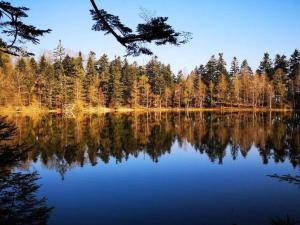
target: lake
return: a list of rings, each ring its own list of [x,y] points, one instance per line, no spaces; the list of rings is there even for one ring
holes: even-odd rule
[[[271,224],[272,219],[285,218],[300,220],[300,116],[292,113],[245,113],[185,112],[177,113],[158,112],[139,114],[112,114],[79,116],[75,118],[68,118],[62,115],[51,114],[37,118],[14,116],[6,118],[18,127],[12,140],[7,141],[8,145],[24,144],[30,149],[19,165],[9,168],[12,172],[35,173],[39,179],[34,180],[40,187],[33,191],[36,199],[45,197],[42,207],[53,207],[44,218],[50,225],[63,224],[118,224],[122,225],[147,224],[151,225],[200,224],[224,225]],[[29,216],[33,221],[35,216]]]

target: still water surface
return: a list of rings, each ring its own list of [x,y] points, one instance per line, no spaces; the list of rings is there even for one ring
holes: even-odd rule
[[[300,220],[300,182],[292,179],[288,182],[281,177],[286,174],[293,178],[300,175],[300,124],[298,115],[277,113],[208,113],[199,112],[193,113],[108,114],[101,116],[85,116],[78,118],[66,118],[56,115],[49,115],[40,118],[16,117],[9,118],[19,128],[12,142],[25,143],[32,148],[26,160],[22,162],[19,171],[36,171],[40,178],[37,182],[42,186],[37,192],[38,197],[47,197],[47,204],[54,207],[50,214],[48,222],[50,225],[63,224],[131,224],[167,225],[184,224],[229,224],[270,224],[271,219],[288,216],[296,220]]]

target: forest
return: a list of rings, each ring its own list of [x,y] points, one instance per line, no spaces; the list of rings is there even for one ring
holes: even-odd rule
[[[20,111],[28,109],[35,111],[48,110],[63,112],[68,111],[74,112],[81,111],[99,111],[124,108],[129,109],[137,109],[208,108],[243,108],[268,109],[292,109],[299,108],[300,90],[300,52],[296,49],[289,58],[284,55],[277,54],[273,60],[267,52],[263,55],[258,69],[254,71],[245,59],[240,63],[235,56],[229,66],[221,53],[211,56],[207,63],[196,66],[193,70],[186,74],[182,71],[174,73],[169,65],[160,62],[156,56],[144,65],[139,65],[135,62],[129,63],[126,58],[116,56],[111,61],[105,53],[97,59],[95,52],[90,52],[86,58],[80,52],[73,56],[67,54],[61,40],[57,47],[51,52],[42,55],[37,59],[33,57],[15,57],[4,53],[0,53],[0,106],[2,110],[7,109],[14,111]]]

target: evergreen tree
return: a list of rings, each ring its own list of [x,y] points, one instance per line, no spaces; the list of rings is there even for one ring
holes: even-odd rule
[[[231,63],[230,72],[230,74],[229,72],[231,78],[236,75],[240,72],[239,63],[236,57],[233,57],[233,59]]]
[[[83,64],[83,60],[81,52],[79,52],[77,57],[74,60],[75,79],[74,80],[74,100],[77,107],[81,107],[83,106],[84,98],[83,84],[84,84],[85,73]]]
[[[55,107],[59,107],[62,109],[64,108],[67,98],[67,92],[66,79],[62,63],[63,59],[65,55],[65,50],[62,44],[61,40],[59,40],[59,45],[55,48],[53,53],[54,57],[54,62],[55,62],[53,66],[54,68],[54,77],[55,75],[57,85],[53,88],[54,102]]]
[[[124,104],[129,105],[131,100],[131,92],[133,88],[134,80],[136,80],[138,70],[137,69],[136,63],[130,65],[126,59],[125,59],[123,63],[122,70],[121,80],[123,88],[123,94],[122,92],[123,100]]]
[[[275,103],[278,106],[282,107],[284,103],[286,100],[286,80],[286,76],[283,70],[284,69],[278,68],[280,69],[277,69],[274,75],[272,82],[274,90],[275,98]]]
[[[243,60],[242,62],[240,71],[243,73],[247,73],[252,75],[253,73],[251,67],[249,65],[247,60]]]
[[[100,84],[99,84],[104,97],[104,105],[109,106],[109,100],[110,96],[109,89],[110,76],[109,71],[109,62],[108,58],[106,54],[103,54],[100,58],[97,63],[98,68],[98,72],[100,81]]]
[[[292,80],[294,78],[297,72],[297,70],[300,64],[300,53],[298,49],[295,49],[295,50],[291,56],[289,62],[289,76]]]
[[[207,86],[211,81],[215,83],[216,83],[218,79],[217,79],[219,74],[218,69],[218,63],[215,57],[215,55],[213,55],[207,63],[205,67],[205,71],[206,71],[203,77],[203,80],[206,84]]]
[[[151,88],[152,93],[156,95],[160,94],[161,90],[161,80],[162,78],[160,72],[161,65],[160,64],[157,57],[153,57],[146,65],[146,73],[148,77]]]
[[[74,101],[75,96],[74,89],[74,83],[75,79],[74,79],[76,75],[75,60],[74,58],[69,56],[70,55],[66,55],[62,62],[62,64],[65,76],[65,84],[66,98],[65,103],[70,104],[72,104]]]
[[[19,106],[25,106],[25,98],[24,93],[25,91],[24,82],[26,79],[26,63],[24,59],[25,58],[19,58],[16,63],[14,77],[13,75],[14,80],[14,84],[16,88],[17,92],[16,93],[16,104]]]
[[[223,53],[219,53],[219,56],[217,62],[217,78],[215,79],[219,79],[219,77],[223,74],[227,79],[229,74],[226,68],[226,64],[227,65],[223,57]]]
[[[97,74],[95,62],[95,54],[94,52],[90,52],[88,58],[86,68],[86,74],[84,80],[83,89],[84,87],[84,97],[87,104],[90,104],[91,102],[92,94],[90,92],[90,88],[92,81],[96,78]]]
[[[273,64],[270,58],[269,53],[264,53],[264,55],[262,61],[260,63],[259,70],[261,74],[263,74],[267,75],[270,80],[272,80],[274,72]]]
[[[55,48],[53,53],[55,62],[60,62],[61,64],[65,56],[65,49],[62,44],[62,42],[63,41],[59,40],[58,46]]]
[[[122,105],[123,95],[122,97],[123,89],[121,81],[122,69],[122,65],[120,57],[117,57],[111,62],[110,67],[110,86],[109,91],[110,95],[110,99],[109,103],[111,107],[118,107]]]
[[[216,92],[217,100],[221,102],[221,103],[225,102],[228,98],[228,84],[227,79],[225,75],[221,74],[221,77],[220,75],[219,80],[216,86]]]
[[[277,54],[275,57],[274,64],[274,71],[277,71],[277,69],[282,69],[285,74],[287,74],[288,70],[288,60],[287,62],[286,57],[285,55],[281,55]]]

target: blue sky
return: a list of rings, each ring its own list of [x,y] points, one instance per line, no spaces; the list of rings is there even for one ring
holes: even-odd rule
[[[168,16],[170,24],[180,31],[188,31],[192,33],[193,39],[186,45],[179,47],[172,46],[152,47],[154,52],[162,62],[170,64],[174,71],[181,69],[187,72],[195,66],[206,62],[211,55],[223,52],[228,65],[234,55],[241,61],[246,58],[255,70],[264,52],[268,51],[273,57],[277,52],[289,56],[295,48],[300,48],[300,28],[299,24],[300,14],[300,1],[296,0],[205,0],[138,0],[96,0],[99,6],[111,13],[118,15],[126,25],[134,28],[136,24],[142,21],[139,15],[141,7],[154,12],[158,16]],[[89,12],[91,6],[89,0],[12,0],[13,4],[26,6],[31,9],[27,21],[41,28],[52,28],[52,32],[41,39],[40,45],[35,46],[29,45],[29,49],[39,55],[44,50],[52,50],[57,44],[60,38],[63,42],[64,46],[74,53],[80,50],[86,55],[92,50],[99,56],[106,52],[111,59],[116,55],[125,55],[125,50],[112,36],[99,32],[91,31],[92,22]],[[143,64],[149,60],[148,56],[130,57],[130,61],[135,60]]]

